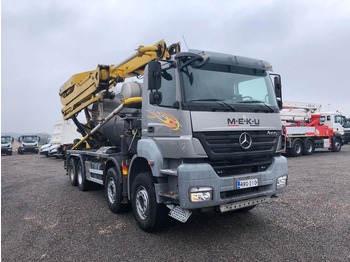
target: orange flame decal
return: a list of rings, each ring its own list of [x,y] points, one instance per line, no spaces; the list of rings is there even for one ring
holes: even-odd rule
[[[156,113],[152,112],[148,112],[151,114],[147,116],[150,118],[156,118],[161,121],[162,124],[172,130],[176,131],[180,129],[180,125],[178,120],[173,116],[167,113],[163,112],[158,112]]]

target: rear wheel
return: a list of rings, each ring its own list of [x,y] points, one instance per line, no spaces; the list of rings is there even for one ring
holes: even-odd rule
[[[157,226],[159,226],[161,221],[164,216],[163,210],[167,207],[161,205],[156,202],[156,198],[154,186],[153,182],[153,178],[150,172],[144,172],[137,175],[134,182],[132,186],[132,206],[134,215],[137,222],[140,228],[145,231],[148,232],[155,230]]]
[[[81,191],[86,191],[88,188],[88,180],[87,182],[86,177],[84,171],[82,167],[82,164],[80,160],[79,159],[76,166],[77,182],[78,186]]]
[[[77,186],[77,181],[76,162],[77,162],[75,158],[71,158],[69,159],[68,168],[68,173],[71,185],[73,186]]]
[[[108,205],[111,211],[115,213],[119,213],[123,211],[124,207],[121,203],[122,199],[122,185],[119,180],[116,168],[113,167],[108,170],[106,175],[105,188],[105,192],[107,200]]]
[[[304,145],[303,152],[304,155],[309,155],[313,154],[313,153],[315,149],[315,147],[313,141],[311,139],[307,139],[309,140],[306,140]]]
[[[301,141],[299,140],[295,140],[292,145],[292,148],[290,149],[290,153],[293,157],[297,157],[301,156],[303,151],[303,147]]]

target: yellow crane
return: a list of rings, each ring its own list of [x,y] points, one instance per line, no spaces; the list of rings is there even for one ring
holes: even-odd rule
[[[143,75],[146,65],[151,61],[170,58],[171,55],[176,54],[180,52],[180,43],[175,43],[167,47],[165,42],[162,40],[151,46],[139,46],[133,55],[116,65],[98,65],[96,69],[91,71],[75,74],[64,83],[61,87],[59,93],[63,107],[61,111],[64,120],[73,119],[79,131],[84,137],[80,142],[73,147],[74,150],[85,141],[89,142],[87,146],[101,145],[104,138],[97,131],[108,121],[124,107],[134,103],[140,103],[143,98],[125,98],[121,106],[109,116],[104,119],[96,126],[92,123],[90,115],[88,111],[88,106],[96,102],[102,104],[105,98],[113,99],[114,97],[107,91],[118,83],[123,82],[128,78]],[[85,125],[80,124],[76,117],[81,110],[85,110],[86,121]],[[95,140],[90,136],[94,134],[99,138]]]
[[[165,42],[162,40],[152,46],[139,46],[135,54],[116,65],[98,65],[96,69],[91,71],[75,74],[64,83],[61,87],[59,93],[63,107],[61,111],[64,120],[71,118],[88,106],[96,101],[101,102],[108,96],[108,90],[120,82],[124,82],[126,78],[143,75],[145,66],[151,61],[168,58],[173,54],[180,52],[180,45],[178,42],[167,47]]]

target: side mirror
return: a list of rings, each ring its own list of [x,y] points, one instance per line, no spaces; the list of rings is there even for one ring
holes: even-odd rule
[[[22,137],[19,137],[18,140],[18,142],[21,142],[22,141]]]
[[[155,61],[152,61],[148,63],[148,89],[151,90],[158,90],[161,86],[161,65],[160,63]]]
[[[282,109],[283,105],[282,98],[282,90],[281,79],[280,75],[276,75],[274,78],[274,85],[276,97],[279,109]]]
[[[14,141],[14,138],[12,136],[11,138],[11,143],[15,142]]]
[[[38,143],[40,141],[40,137],[38,137]]]

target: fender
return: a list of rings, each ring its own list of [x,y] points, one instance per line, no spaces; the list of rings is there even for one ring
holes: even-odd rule
[[[138,141],[137,148],[137,156],[146,159],[148,163],[149,162],[151,163],[150,165],[153,176],[160,176],[160,169],[163,168],[163,156],[156,142],[153,138],[146,138]],[[130,170],[132,170],[132,163],[134,162],[135,156],[130,166]]]
[[[137,174],[147,171],[151,171],[152,175],[155,177],[161,176],[160,169],[163,168],[163,156],[156,142],[153,138],[143,138],[138,141],[137,148],[137,154],[134,155],[132,159],[129,167],[128,184],[128,192],[129,200],[131,197],[131,189],[133,181]]]
[[[115,167],[117,171],[118,178],[120,182],[121,185],[123,182],[122,174],[121,165],[123,159],[122,156],[121,156],[117,155],[119,156],[110,157],[107,159],[106,164],[103,171],[103,180],[105,185],[105,180],[106,174],[109,168],[111,167]]]

